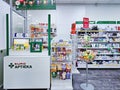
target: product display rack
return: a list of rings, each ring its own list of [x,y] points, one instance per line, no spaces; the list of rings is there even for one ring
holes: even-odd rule
[[[93,62],[92,62],[88,64],[88,68],[120,68],[120,30],[116,29],[109,29],[109,31],[106,27],[106,29],[96,30],[77,30],[77,35],[76,33],[77,37],[77,62],[76,64],[77,68],[86,68],[86,63],[80,59],[80,54],[82,54],[82,50],[84,50],[84,49],[97,51],[97,53],[96,57]],[[85,42],[82,42],[83,38],[84,40],[84,35],[86,31],[87,32],[87,36],[88,35],[90,39],[89,43],[87,47],[81,44]]]
[[[34,42],[41,42],[42,44],[42,49],[47,49],[48,47],[48,24],[46,23],[42,23],[38,24],[32,24],[30,25],[30,29],[29,33],[14,33],[13,40],[12,39],[13,43],[15,43],[13,42],[16,40],[27,40],[28,38],[29,42],[29,43]],[[56,35],[56,27],[53,23],[51,26],[51,32],[50,30],[51,38],[52,40]],[[15,44],[13,44],[13,45],[12,48],[13,49],[15,50],[14,46],[15,48]],[[18,44],[18,46],[21,46],[22,45],[23,47],[22,43],[21,45]],[[30,50],[30,45],[29,48]]]
[[[71,53],[71,47],[72,49],[71,45],[71,41],[63,39],[62,39],[55,37],[56,38],[52,40],[51,55],[51,76],[52,80],[51,85],[52,83],[51,90],[56,90],[58,89],[65,90],[63,89],[67,90],[65,89],[73,90],[72,85],[72,68]]]
[[[42,40],[43,46],[43,48],[48,48],[48,23],[41,23],[37,24],[31,24],[30,27],[30,36],[32,41],[36,41],[39,40],[37,41]],[[51,37],[51,41],[56,35],[56,25],[55,24],[51,24],[51,30],[50,28],[51,32],[50,30]]]

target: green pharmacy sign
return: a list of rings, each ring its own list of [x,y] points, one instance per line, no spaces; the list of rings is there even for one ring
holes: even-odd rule
[[[16,9],[19,10],[55,10],[56,8],[56,0],[15,0],[14,2],[16,6]]]
[[[30,52],[42,52],[42,42],[30,42]]]

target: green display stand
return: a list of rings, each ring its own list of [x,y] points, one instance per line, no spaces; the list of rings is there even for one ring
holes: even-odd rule
[[[30,52],[42,52],[42,42],[30,42]]]

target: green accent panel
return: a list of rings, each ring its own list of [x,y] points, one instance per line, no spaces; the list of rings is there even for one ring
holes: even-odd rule
[[[55,10],[56,8],[56,0],[32,0],[27,0],[27,4],[25,6],[22,2],[19,6],[16,6],[16,9],[19,10]],[[34,3],[32,5],[28,4],[32,1],[34,1]],[[15,3],[17,0],[14,0]],[[55,2],[53,3],[52,1],[53,1]],[[39,3],[38,4],[38,2],[39,2]]]
[[[42,42],[30,42],[30,52],[42,52]]]
[[[76,21],[76,24],[83,24],[83,21]],[[94,21],[89,21],[89,24],[96,24],[96,22]]]
[[[83,24],[83,21],[76,21],[76,24]]]
[[[97,21],[97,24],[116,24],[116,21]]]
[[[120,24],[120,21],[117,21],[117,24]]]
[[[7,53],[6,51],[8,57],[9,55],[9,16],[10,15],[6,14],[6,49]]]
[[[51,15],[49,13],[48,18],[48,54],[50,57],[51,53]]]

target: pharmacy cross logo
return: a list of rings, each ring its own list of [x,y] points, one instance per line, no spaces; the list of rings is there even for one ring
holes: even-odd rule
[[[8,66],[11,68],[15,67],[14,66],[13,62],[12,64],[11,62]]]
[[[26,64],[26,62],[14,62],[16,63],[11,63],[7,66],[11,68],[9,69],[31,69],[32,67],[32,65],[30,64]]]

